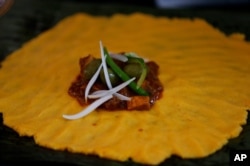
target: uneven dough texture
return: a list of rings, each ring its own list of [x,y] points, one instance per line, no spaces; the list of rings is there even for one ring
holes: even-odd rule
[[[201,19],[172,19],[137,13],[129,15],[123,15],[117,14],[110,17],[92,16],[83,13],[79,13],[64,19],[55,26],[27,43],[21,48],[10,55],[3,62],[0,71],[0,110],[3,114],[4,124],[13,128],[22,136],[33,136],[37,144],[59,150],[67,149],[72,152],[79,152],[85,154],[95,154],[104,158],[124,161],[130,158],[136,162],[147,164],[158,164],[174,154],[186,158],[194,158],[208,156],[221,148],[230,138],[237,137],[242,130],[241,125],[246,123],[247,110],[250,106],[250,44],[244,40],[244,36],[240,34],[235,34],[227,36]],[[160,78],[165,88],[162,99],[158,101],[150,111],[117,111],[113,112],[101,111],[95,111],[86,117],[73,121],[63,119],[61,115],[77,113],[83,109],[76,100],[70,97],[67,93],[68,88],[79,72],[78,59],[90,53],[99,57],[99,39],[111,52],[134,52],[146,58],[156,61],[160,66]]]

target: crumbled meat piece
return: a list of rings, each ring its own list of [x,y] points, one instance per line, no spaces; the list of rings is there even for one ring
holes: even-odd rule
[[[130,110],[135,110],[133,109],[137,110],[146,109],[146,110],[150,109],[150,100],[149,96],[133,96],[130,101],[127,101],[127,109]]]

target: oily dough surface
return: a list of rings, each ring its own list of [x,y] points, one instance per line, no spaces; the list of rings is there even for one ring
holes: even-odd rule
[[[130,158],[135,162],[147,164],[158,164],[173,155],[177,155],[186,158],[195,158],[208,156],[221,148],[230,138],[237,137],[242,130],[241,125],[246,123],[247,111],[250,107],[250,44],[244,40],[244,35],[234,34],[227,36],[201,19],[172,19],[136,13],[129,15],[123,15],[117,14],[110,17],[92,16],[82,13],[78,13],[63,20],[55,26],[27,43],[21,48],[10,55],[3,62],[0,71],[0,110],[3,114],[4,124],[13,128],[22,136],[34,136],[36,144],[58,150],[67,149],[72,152],[79,152],[85,154],[94,154],[104,158],[124,161]],[[63,119],[62,114],[75,114],[83,109],[75,100],[67,94],[68,88],[79,72],[78,59],[90,53],[100,58],[99,39],[112,52],[134,52],[144,57],[156,61],[160,66],[160,77],[165,89],[162,97],[150,111],[96,111],[83,118],[74,121]]]

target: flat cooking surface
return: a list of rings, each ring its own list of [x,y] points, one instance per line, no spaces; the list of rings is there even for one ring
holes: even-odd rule
[[[153,3],[142,4],[138,3],[133,5],[131,2],[129,4],[101,3],[94,3],[77,0],[62,0],[46,1],[38,0],[34,1],[30,0],[15,1],[9,12],[0,17],[0,60],[3,60],[8,54],[21,47],[22,44],[53,26],[59,21],[66,16],[71,15],[77,12],[84,12],[93,15],[102,15],[109,16],[116,13],[122,13],[127,14],[135,12],[140,12],[152,14],[158,16],[189,18],[199,17],[204,19],[214,26],[218,28],[226,34],[230,34],[235,31],[246,34],[246,40],[250,41],[250,14],[247,6],[240,6],[223,8],[223,10],[219,7],[179,9],[157,9]],[[2,124],[2,116],[0,113],[0,165],[7,165],[14,164],[18,162],[35,164],[40,163],[46,164],[51,162],[52,164],[59,163],[65,165],[80,165],[84,166],[95,165],[109,165],[120,166],[131,165],[135,166],[140,165],[129,161],[127,162],[120,162],[102,159],[94,156],[86,156],[79,154],[74,154],[63,151],[55,151],[35,145],[33,139],[28,137],[20,137],[11,129]],[[248,121],[239,137],[229,141],[229,143],[216,153],[206,158],[189,160],[184,160],[174,156],[162,163],[163,166],[174,165],[192,166],[199,165],[229,165],[229,151],[235,149],[250,149],[250,119],[248,116]]]

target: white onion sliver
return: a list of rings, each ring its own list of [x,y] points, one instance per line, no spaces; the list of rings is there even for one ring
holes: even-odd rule
[[[128,60],[129,59],[125,56],[120,54],[110,54],[110,56],[114,59],[124,62],[127,62]]]
[[[99,98],[104,96],[108,94],[109,92],[109,90],[100,90],[96,91],[89,95],[88,98],[93,99]],[[131,99],[131,98],[118,93],[114,93],[114,94],[118,99],[123,100],[130,101]]]
[[[95,82],[98,77],[102,67],[102,64],[101,64],[96,72],[90,80],[87,85],[85,91],[85,102],[87,102],[88,95],[91,88]]]
[[[131,99],[131,98],[118,93],[114,93],[114,94],[117,98],[121,100],[130,101]]]
[[[121,84],[109,90],[112,91],[113,93],[118,91],[130,84],[131,82],[135,80],[135,77],[134,77],[130,79],[125,82],[124,82]]]
[[[107,85],[110,90],[112,88],[111,81],[110,81],[107,68],[105,56],[104,54],[102,42],[100,40],[100,48],[102,63],[103,69],[106,82]]]
[[[85,109],[78,113],[71,115],[63,115],[63,118],[70,120],[78,119],[83,117],[87,115],[93,111],[102,104],[108,100],[112,98],[112,95],[108,95],[106,96],[105,96],[95,101]]]
[[[135,77],[134,77],[129,80],[125,82],[124,82],[121,84],[109,90],[105,91],[101,90],[101,92],[99,93],[95,92],[95,94],[88,95],[89,98],[97,98],[102,97],[106,95],[112,95],[128,85],[129,84],[134,80],[135,80]]]
[[[108,93],[109,90],[98,90],[94,92],[89,95],[89,97],[92,95],[96,95],[104,93]]]
[[[144,62],[149,62],[149,59],[138,56],[136,53],[132,52],[128,53],[126,53],[133,57],[140,58],[144,60]]]
[[[89,95],[88,94],[88,98],[93,99],[99,98],[104,96],[107,95],[108,95],[109,91],[110,90],[99,90],[97,91],[96,91],[93,93]]]

